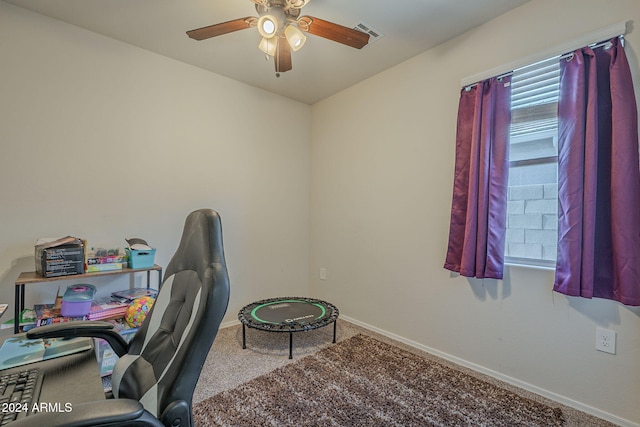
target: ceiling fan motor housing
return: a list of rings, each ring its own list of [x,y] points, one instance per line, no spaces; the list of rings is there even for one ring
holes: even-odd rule
[[[300,14],[301,10],[299,7],[288,7],[288,2],[285,0],[272,0],[261,4],[256,4],[256,10],[261,18],[265,16],[272,16],[277,23],[277,27],[280,31],[284,28],[286,23],[296,22]],[[291,3],[295,3],[295,1],[291,1]]]

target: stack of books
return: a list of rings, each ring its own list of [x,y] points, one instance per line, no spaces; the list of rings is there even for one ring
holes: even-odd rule
[[[94,300],[90,311],[87,316],[88,320],[93,320],[116,319],[124,317],[129,304],[128,302],[124,301],[115,300],[109,297],[105,297]]]
[[[65,317],[60,314],[60,309],[56,308],[54,304],[37,304],[33,306],[36,316],[35,326],[37,327],[41,326],[72,321],[87,320],[87,316],[71,317]]]
[[[96,249],[92,248],[87,252],[86,259],[86,270],[88,273],[93,272],[97,272],[117,270],[121,270],[127,267],[127,259],[126,254],[119,249],[102,249],[100,248]]]
[[[129,303],[138,297],[147,296],[151,297],[156,298],[158,291],[152,288],[134,288],[115,292],[114,291],[111,295],[114,300],[122,301]]]

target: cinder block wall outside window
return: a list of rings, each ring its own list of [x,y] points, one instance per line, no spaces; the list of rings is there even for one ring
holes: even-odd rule
[[[558,191],[557,184],[533,184],[529,185],[510,186],[508,195],[507,214],[506,255],[513,257],[538,259],[555,261],[557,253],[557,195]]]

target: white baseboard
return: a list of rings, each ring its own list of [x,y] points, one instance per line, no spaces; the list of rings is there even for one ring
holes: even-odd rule
[[[241,324],[239,320],[235,319],[237,320],[231,320],[226,322],[222,322],[219,327],[219,329],[222,329],[234,326],[239,325]]]
[[[339,318],[361,327],[372,331],[420,350],[432,354],[441,358],[483,374],[490,376],[504,382],[520,388],[537,394],[557,402],[624,427],[640,427],[640,424],[621,418],[609,413],[544,389],[508,376],[443,352],[403,337],[341,314]]]

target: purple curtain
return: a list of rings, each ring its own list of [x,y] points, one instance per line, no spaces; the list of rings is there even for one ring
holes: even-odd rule
[[[615,300],[627,305],[640,305],[640,173],[638,143],[638,120],[635,95],[628,63],[622,46],[617,38],[611,40],[611,47],[585,48],[575,51],[572,58],[561,60],[560,95],[558,115],[559,119],[559,235],[557,263],[554,290],[569,295],[590,298],[595,297]]]
[[[508,171],[508,138],[511,115],[510,108],[511,97],[510,76],[499,79],[494,78],[481,82],[469,89],[462,88],[460,97],[457,126],[455,171],[448,250],[444,267],[468,277],[501,279],[503,275]]]

